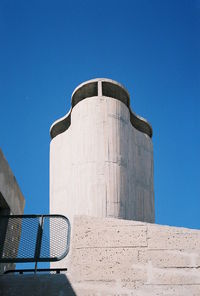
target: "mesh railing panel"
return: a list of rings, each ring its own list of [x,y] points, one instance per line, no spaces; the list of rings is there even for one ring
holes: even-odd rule
[[[63,238],[67,238],[69,229],[66,226],[66,222],[65,218],[59,217],[60,218],[55,217],[51,217],[51,218],[47,217],[44,222],[43,234],[42,238],[41,251],[40,257],[43,258],[48,257],[55,258],[59,257],[66,252],[66,250],[68,247],[68,240],[66,239],[61,239]]]
[[[59,215],[20,215],[14,216],[0,216],[0,263],[35,262],[56,261],[60,260],[66,256],[69,250],[70,230],[70,225],[69,221],[66,217]]]

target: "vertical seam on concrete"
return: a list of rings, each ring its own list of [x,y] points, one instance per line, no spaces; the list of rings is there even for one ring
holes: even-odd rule
[[[106,195],[106,212],[105,210],[106,214],[106,218],[107,216],[107,183],[105,184],[106,186],[105,185]]]
[[[146,238],[147,250],[149,247],[148,241],[149,239],[148,235],[149,231],[149,226],[147,223],[146,228]]]
[[[98,96],[102,96],[102,81],[98,81]]]
[[[106,142],[108,141],[107,138],[107,132],[105,116],[105,112],[107,112],[107,104],[104,104],[103,107],[103,131],[104,137],[103,135],[105,145],[104,152],[104,166],[105,182],[105,191],[106,197],[105,195],[106,201],[105,199],[105,204],[106,210],[105,208],[106,218],[108,215],[108,199],[107,194],[108,196],[108,190],[107,185],[109,181],[108,173],[107,169],[108,169],[105,161],[107,156],[107,149]],[[100,80],[98,83],[98,90],[100,86],[101,88],[101,93],[102,91],[102,84]]]

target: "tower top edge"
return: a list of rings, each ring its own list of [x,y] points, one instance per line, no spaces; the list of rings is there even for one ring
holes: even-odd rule
[[[78,91],[77,90],[88,84],[93,83],[104,82],[108,82],[117,86],[118,86],[124,90],[129,98],[130,98],[129,92],[128,91],[124,85],[115,80],[107,78],[95,78],[88,80],[81,83],[75,88],[72,94],[71,98],[73,98],[74,94]]]
[[[114,80],[106,78],[94,78],[81,83],[74,90],[71,97],[71,108],[67,114],[53,123],[50,129],[51,140],[52,139],[65,131],[70,127],[71,123],[71,117],[72,109],[81,101],[87,98],[93,97],[100,97],[104,96],[118,100],[125,104],[129,110],[130,114],[130,121],[133,126],[138,130],[146,134],[151,138],[153,132],[151,126],[147,120],[139,116],[131,110],[130,103],[130,97],[129,93],[125,87],[120,83]]]

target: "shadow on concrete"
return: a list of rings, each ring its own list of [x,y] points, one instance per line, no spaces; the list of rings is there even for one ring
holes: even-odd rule
[[[55,296],[59,295],[72,296],[77,296],[74,290],[72,287],[70,282],[65,274],[54,274],[32,275],[11,275],[7,274],[9,275],[4,275],[0,276],[0,296],[11,296],[15,295],[26,296]]]

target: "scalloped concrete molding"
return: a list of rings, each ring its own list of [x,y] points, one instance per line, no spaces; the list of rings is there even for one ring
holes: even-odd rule
[[[92,92],[92,87],[94,87],[96,91],[96,96],[106,96],[110,87],[110,92],[111,97],[119,100],[123,102],[128,107],[130,114],[130,121],[133,126],[138,130],[146,134],[150,137],[152,137],[152,129],[151,125],[147,121],[147,120],[139,116],[132,111],[130,105],[130,97],[128,92],[123,85],[113,80],[104,78],[96,78],[98,79],[93,79],[85,82],[79,85],[74,91],[71,98],[71,108],[69,112],[63,117],[59,119],[53,123],[50,129],[50,134],[52,139],[61,133],[68,129],[71,123],[71,113],[74,106],[79,102],[84,99],[88,97],[87,92],[89,95],[89,97],[93,97]],[[97,87],[95,88],[94,84],[97,84]],[[105,94],[102,92],[105,88]],[[111,89],[113,87],[113,92]]]
[[[52,139],[50,146],[50,212],[66,215],[72,222],[74,215],[89,215],[99,217],[111,217],[150,222],[154,222],[154,203],[153,170],[152,128],[146,120],[131,112],[129,95],[126,89],[119,83],[109,79],[93,79],[79,85],[73,92],[71,102],[71,109],[66,116],[56,121],[52,126],[50,131]]]

